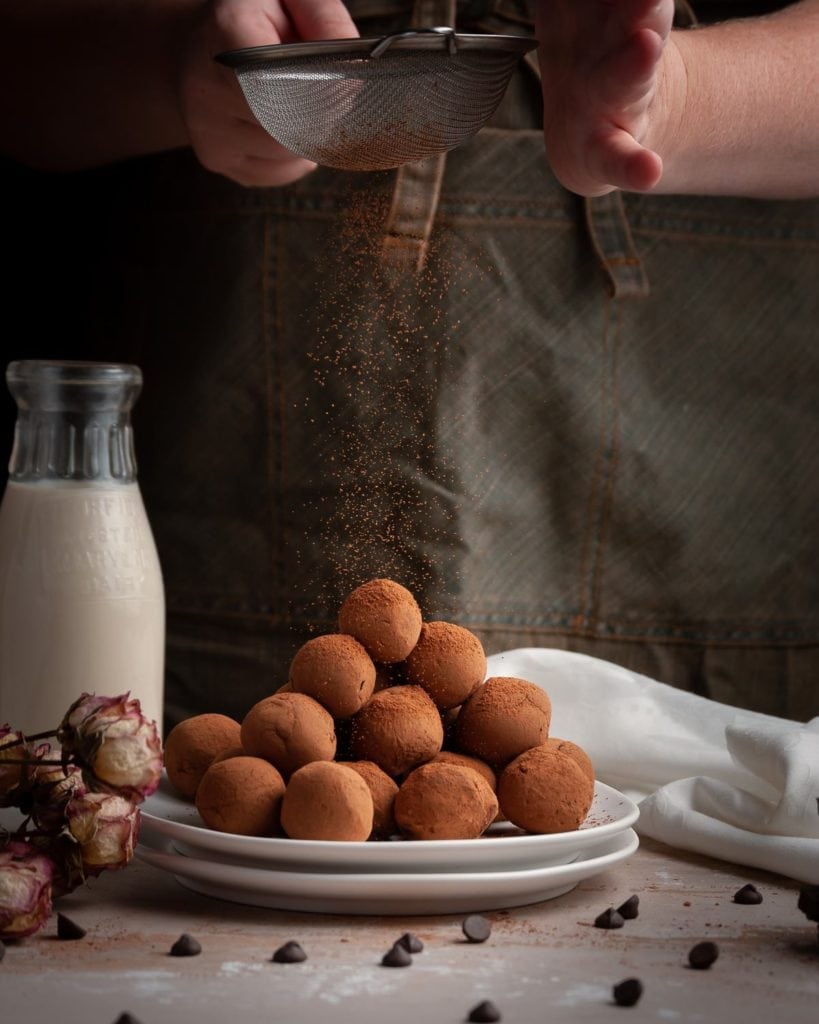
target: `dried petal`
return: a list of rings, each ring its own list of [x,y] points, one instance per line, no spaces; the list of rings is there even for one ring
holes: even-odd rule
[[[82,765],[89,788],[117,794],[139,803],[158,788],[162,767],[162,749],[156,724],[142,716],[139,701],[130,699],[127,693],[114,698],[98,697],[86,693],[69,709],[58,732],[64,751],[71,755]]]
[[[25,842],[11,841],[0,849],[0,940],[17,939],[33,934],[43,926],[51,912],[51,885],[54,869],[52,860]]]
[[[103,869],[124,867],[132,858],[139,827],[139,811],[129,800],[115,794],[92,792],[71,800],[67,807],[67,816],[70,833],[80,845],[83,869],[87,875],[98,875]]]

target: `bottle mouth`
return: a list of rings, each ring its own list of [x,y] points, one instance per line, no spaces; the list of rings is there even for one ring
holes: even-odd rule
[[[46,383],[81,387],[86,386],[97,386],[101,384],[142,386],[142,372],[137,365],[83,361],[53,360],[18,360],[9,363],[5,373],[8,385]]]

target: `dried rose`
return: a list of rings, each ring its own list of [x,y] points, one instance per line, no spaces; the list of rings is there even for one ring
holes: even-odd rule
[[[66,812],[70,833],[80,846],[83,869],[87,875],[97,875],[107,868],[122,868],[131,860],[139,828],[139,810],[129,800],[119,795],[100,792],[90,792],[69,801]]]
[[[28,758],[30,754],[22,732],[11,729],[9,724],[0,725],[0,807],[16,806],[24,789],[23,784],[26,778],[26,766],[21,764],[12,764],[7,762]]]
[[[83,768],[89,788],[120,794],[138,803],[155,791],[159,783],[162,767],[162,749],[156,724],[141,714],[139,701],[130,699],[128,693],[112,698],[83,694],[69,709],[58,731],[64,754],[75,758]]]
[[[30,813],[40,829],[59,832],[66,824],[66,810],[68,802],[72,799],[84,795],[86,790],[81,769],[75,764],[60,764],[50,763],[60,758],[60,752],[48,753],[48,762],[33,766],[29,789]]]
[[[0,939],[5,940],[21,938],[35,933],[47,920],[51,912],[52,880],[54,872],[54,866],[51,859],[25,842],[11,841],[0,847]]]

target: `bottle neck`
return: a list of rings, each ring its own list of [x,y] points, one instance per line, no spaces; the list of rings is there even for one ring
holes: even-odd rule
[[[80,414],[68,412],[21,411],[16,422],[14,443],[9,466],[9,478],[19,482],[46,480],[88,480],[127,483],[135,480],[137,472],[132,429],[129,415],[120,413],[98,413],[90,418]]]

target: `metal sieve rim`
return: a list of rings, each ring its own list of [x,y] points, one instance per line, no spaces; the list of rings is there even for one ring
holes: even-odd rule
[[[225,66],[234,68],[272,60],[311,56],[349,54],[353,55],[368,54],[389,38],[389,50],[447,50],[454,44],[457,50],[503,50],[525,54],[538,46],[537,40],[527,36],[422,32],[410,32],[390,37],[341,39],[250,47],[227,51],[215,55],[214,59]]]

